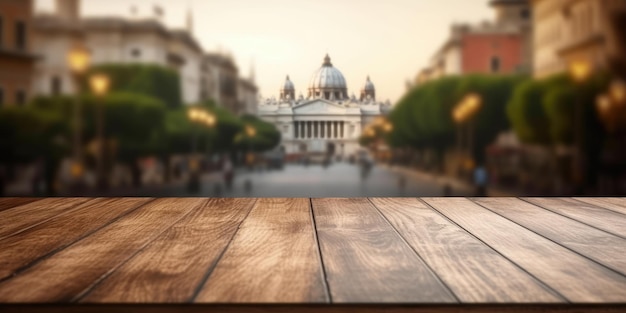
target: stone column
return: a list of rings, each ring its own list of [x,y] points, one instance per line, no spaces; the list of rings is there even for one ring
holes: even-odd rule
[[[341,138],[345,138],[345,122],[343,121],[341,121],[340,134]]]

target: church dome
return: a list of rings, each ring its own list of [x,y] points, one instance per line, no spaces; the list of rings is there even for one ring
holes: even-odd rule
[[[330,57],[327,55],[325,56],[323,66],[315,72],[310,81],[309,88],[314,90],[325,89],[346,89],[346,81],[343,75],[339,70],[334,67],[330,61]]]
[[[290,81],[290,79],[289,75],[287,75],[282,90],[295,90],[294,84]]]
[[[363,88],[363,90],[368,91],[373,91],[375,90],[375,86],[374,85],[371,81],[369,76],[367,76],[367,79],[365,84]]]

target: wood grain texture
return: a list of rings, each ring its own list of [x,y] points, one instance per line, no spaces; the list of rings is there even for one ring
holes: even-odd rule
[[[588,259],[490,211],[467,199],[459,198],[423,198],[426,202],[497,251],[558,292],[572,302],[626,302],[626,277],[619,274]]]
[[[539,234],[587,257],[626,275],[626,240],[595,228],[521,200],[513,198],[481,198],[474,201],[479,204]],[[536,199],[538,204],[545,203],[541,199]]]
[[[116,198],[112,199],[100,199],[79,205],[72,213],[53,217],[46,223],[37,225],[0,241],[0,280],[9,276],[19,269],[41,257],[58,249],[63,248],[79,239],[83,236],[105,225],[115,218],[147,202],[148,198]]]
[[[416,302],[431,303],[444,303],[457,301],[452,294],[419,257],[403,240],[400,236],[386,221],[367,199],[312,199],[313,208],[321,251],[333,303],[356,303],[363,302],[370,303],[385,302],[412,303]]]
[[[92,200],[89,198],[49,198],[18,206],[0,212],[0,239],[46,221],[55,216],[61,214],[65,214],[72,211],[80,204]]]
[[[435,272],[451,289],[462,302],[475,303],[533,303],[564,302],[564,300],[553,293],[542,284],[492,249],[415,198],[371,198],[372,202]]]
[[[264,303],[268,302],[279,303],[322,303],[327,301],[321,265],[311,215],[309,199],[259,199],[242,225],[196,298],[196,302]]]
[[[0,283],[0,302],[11,303],[29,302],[33,303],[50,302],[62,302],[71,301],[100,279],[109,274],[186,214],[197,208],[207,200],[201,199],[159,199],[141,207],[88,237],[59,252],[27,269],[9,280]]]
[[[524,200],[542,207],[553,212],[566,216],[570,218],[608,232],[626,239],[626,215],[622,214],[593,205],[586,204],[576,200],[567,198],[523,198]]]
[[[626,215],[626,199],[622,198],[592,198],[578,197],[573,199],[586,203],[604,208],[611,210],[615,212],[621,213]]]
[[[255,199],[217,199],[212,199],[204,206],[188,215],[170,228],[138,254],[123,265],[85,296],[80,302],[117,303],[181,303],[189,301],[205,275],[208,269],[212,267],[233,236],[241,222],[250,210]]]
[[[108,313],[112,312],[131,313],[295,313],[430,313],[622,313],[626,311],[626,304],[562,304],[558,305],[552,304],[483,304],[437,305],[417,304],[413,305],[401,304],[345,304],[339,305],[291,304],[158,304],[74,304],[34,305],[30,304],[22,305],[0,305],[0,312],[7,313]]]
[[[43,199],[41,198],[13,197],[2,197],[4,198],[0,198],[0,211],[3,211],[10,208],[29,203]]]

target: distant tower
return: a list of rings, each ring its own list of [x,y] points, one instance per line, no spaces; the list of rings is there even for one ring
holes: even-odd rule
[[[193,34],[194,28],[193,17],[192,10],[193,9],[189,8],[187,13],[186,24],[187,32],[188,30],[189,34]]]
[[[289,75],[287,75],[283,86],[280,90],[280,100],[284,100],[288,98],[291,100],[295,100],[295,89],[294,85],[290,80]]]
[[[529,26],[532,22],[531,9],[530,0],[491,0],[489,3],[494,10],[496,23],[502,25],[506,24],[519,26],[520,27],[524,27]]]
[[[369,98],[373,100],[375,100],[375,87],[373,83],[371,81],[369,75],[368,75],[365,83],[361,91],[360,97],[360,101],[362,101]]]
[[[75,22],[79,20],[80,16],[80,0],[56,0],[56,15],[63,20],[71,22]]]

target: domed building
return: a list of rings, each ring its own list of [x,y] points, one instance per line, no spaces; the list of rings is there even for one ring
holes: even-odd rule
[[[355,153],[359,148],[358,139],[363,128],[377,117],[385,114],[392,108],[388,100],[384,103],[376,101],[375,86],[368,75],[361,90],[359,99],[353,94],[349,97],[346,80],[340,70],[333,66],[330,56],[326,55],[320,68],[314,72],[306,89],[306,98],[301,91],[296,99],[296,86],[287,75],[279,91],[279,98],[270,98],[259,101],[258,113],[261,118],[274,124],[282,135],[281,147],[288,154],[314,154],[325,153],[330,155],[346,157]]]

